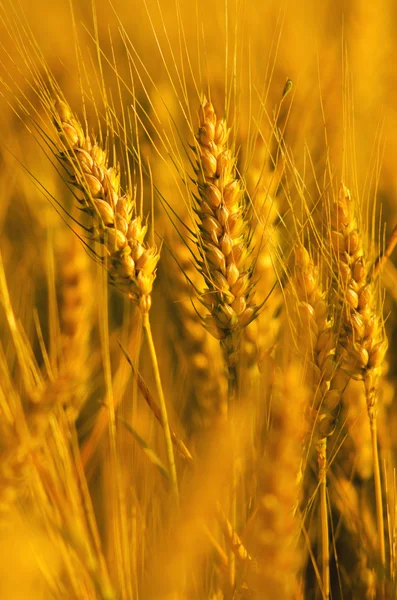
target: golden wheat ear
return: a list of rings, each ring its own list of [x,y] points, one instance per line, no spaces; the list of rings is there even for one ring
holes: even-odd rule
[[[229,365],[237,362],[241,331],[256,317],[257,307],[254,301],[252,277],[254,261],[250,252],[250,230],[247,219],[247,213],[242,186],[236,175],[235,159],[228,147],[228,130],[225,121],[217,117],[212,103],[204,99],[200,108],[196,150],[197,154],[197,185],[199,194],[196,200],[196,211],[199,221],[198,243],[200,255],[199,267],[204,275],[207,287],[200,299],[210,312],[205,319],[205,327],[214,337],[220,340]]]
[[[186,404],[186,412],[189,417],[189,426],[194,440],[201,448],[205,448],[206,434],[224,422],[227,411],[227,380],[223,371],[223,357],[219,344],[202,326],[201,319],[205,310],[203,306],[192,298],[192,286],[199,289],[202,282],[200,276],[195,267],[190,249],[173,230],[169,240],[173,252],[164,252],[162,256],[162,263],[165,267],[164,273],[167,278],[167,287],[166,291],[174,318],[171,322],[174,329],[173,335],[179,360],[187,372],[191,391]]]
[[[108,269],[110,282],[122,293],[128,295],[141,309],[146,314],[151,308],[151,294],[159,256],[159,250],[145,242],[147,226],[142,224],[141,216],[137,214],[134,194],[129,189],[122,193],[118,168],[110,165],[106,151],[87,135],[85,135],[82,127],[65,102],[58,100],[55,104],[55,122],[59,133],[58,144],[59,157],[71,177],[73,184],[80,192],[79,202],[91,220],[91,230],[93,239],[105,249],[106,256],[104,261]]]
[[[327,293],[322,289],[319,270],[306,248],[301,244],[295,251],[295,269],[292,283],[295,302],[295,317],[297,337],[296,343],[305,376],[306,384],[311,395],[310,410],[306,411],[309,418],[308,428],[314,435],[318,467],[318,481],[320,488],[321,536],[322,558],[322,581],[325,597],[329,597],[330,592],[329,549],[329,530],[327,496],[327,473],[328,467],[327,440],[334,432],[336,419],[339,409],[342,391],[338,387],[338,380],[335,376],[338,368],[335,356],[336,352],[336,337]]]
[[[365,391],[372,445],[379,547],[383,567],[385,567],[386,559],[382,490],[378,452],[377,429],[377,409],[382,363],[388,346],[379,299],[377,284],[372,267],[369,263],[363,236],[359,228],[357,205],[348,188],[342,184],[338,195],[333,204],[331,214],[331,240],[334,252],[338,294],[337,300],[341,326],[337,354],[347,377],[363,381]]]
[[[85,134],[82,127],[66,103],[59,100],[55,103],[54,111],[55,123],[59,134],[58,141],[58,156],[68,172],[74,185],[80,193],[79,202],[91,221],[91,232],[93,240],[105,250],[103,261],[107,268],[110,282],[122,293],[128,296],[140,309],[153,369],[160,404],[162,425],[164,430],[172,487],[175,500],[179,505],[179,495],[175,462],[167,410],[149,316],[152,289],[160,254],[156,247],[146,242],[147,225],[143,225],[141,217],[137,212],[134,193],[128,189],[122,193],[118,167],[110,166],[106,151],[89,136]]]

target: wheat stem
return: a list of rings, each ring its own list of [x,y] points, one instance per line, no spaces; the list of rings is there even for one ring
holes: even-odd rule
[[[230,434],[232,439],[232,466],[231,485],[229,501],[229,517],[233,528],[236,532],[237,520],[237,481],[236,458],[234,449],[237,445],[236,434],[237,429],[234,417],[234,411],[236,404],[236,398],[238,386],[237,381],[237,369],[235,364],[228,364],[228,414]],[[229,556],[228,572],[231,597],[235,588],[236,576],[236,559],[235,552],[231,549]]]
[[[143,325],[146,335],[149,351],[151,358],[160,407],[161,415],[161,421],[165,437],[166,449],[173,493],[177,506],[179,506],[179,494],[175,461],[173,446],[172,442],[167,410],[160,374],[158,362],[150,325],[149,314],[146,312],[142,314],[143,321]]]
[[[386,564],[386,558],[384,534],[384,519],[383,510],[382,491],[380,470],[378,448],[377,423],[375,415],[370,416],[370,425],[373,456],[374,480],[375,493],[376,513],[378,533],[379,544],[382,566],[384,570]]]
[[[318,441],[317,448],[317,455],[319,472],[318,476],[320,487],[320,504],[321,526],[322,565],[322,574],[323,594],[324,598],[328,599],[330,595],[330,579],[329,564],[330,560],[329,547],[329,529],[327,503],[327,439],[326,437]]]

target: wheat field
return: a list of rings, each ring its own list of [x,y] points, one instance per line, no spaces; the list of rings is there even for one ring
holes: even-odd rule
[[[394,248],[397,243],[397,75],[397,9],[393,1],[236,0],[232,2],[144,0],[134,2],[4,1],[0,3],[0,544],[0,599],[203,600],[392,600],[397,598],[397,411],[395,407],[397,323],[397,276]]]

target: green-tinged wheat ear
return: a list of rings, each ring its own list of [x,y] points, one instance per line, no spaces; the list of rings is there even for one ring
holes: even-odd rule
[[[220,340],[229,364],[236,364],[242,330],[256,317],[257,307],[253,299],[253,269],[254,259],[250,250],[250,230],[247,219],[247,209],[240,181],[236,177],[235,159],[228,147],[228,130],[225,121],[217,118],[213,105],[204,98],[199,113],[200,126],[197,136],[196,150],[197,154],[197,176],[198,196],[195,207],[199,222],[198,246],[200,255],[199,266],[205,279],[206,287],[200,299],[210,312],[205,319],[205,326],[214,337]]]
[[[252,557],[252,564],[247,581],[254,598],[262,598],[265,591],[268,598],[282,598],[286,600],[297,598],[297,574],[302,562],[298,542],[300,523],[296,510],[301,494],[301,479],[300,474],[306,425],[304,416],[308,400],[307,392],[299,383],[300,371],[292,362],[283,374],[279,373],[275,385],[272,406],[272,426],[267,442],[265,454],[259,459],[257,468],[258,486],[258,503],[253,517],[247,528],[247,541],[246,546]]]
[[[73,184],[81,191],[79,202],[92,219],[91,227],[93,239],[104,247],[106,251],[105,263],[108,269],[110,280],[119,291],[127,295],[138,304],[144,314],[150,310],[152,288],[156,273],[156,266],[159,259],[159,252],[157,248],[145,242],[147,226],[142,223],[141,216],[136,213],[134,193],[129,189],[122,193],[118,168],[110,165],[106,151],[89,136],[85,134],[82,127],[65,102],[58,101],[55,105],[55,120],[59,135],[59,156],[71,176]]]

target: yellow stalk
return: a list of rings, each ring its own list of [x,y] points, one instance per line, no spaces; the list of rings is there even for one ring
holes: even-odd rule
[[[327,438],[323,438],[318,442],[317,449],[319,472],[318,476],[320,487],[320,504],[321,526],[322,568],[323,598],[328,599],[330,595],[330,579],[329,564],[330,560],[329,549],[329,529],[327,503]]]
[[[145,331],[153,368],[157,392],[160,406],[162,427],[163,427],[165,437],[166,449],[171,479],[171,484],[175,501],[179,508],[179,494],[176,470],[175,460],[166,404],[162,386],[158,362],[150,325],[149,314],[146,312],[142,314],[143,320],[143,326]]]
[[[380,470],[379,461],[377,433],[377,423],[375,415],[370,415],[370,424],[373,458],[374,479],[375,495],[376,511],[377,527],[378,531],[379,547],[383,571],[382,578],[383,580],[385,575],[384,572],[386,565],[386,558],[384,534],[384,517],[383,512],[382,491]]]

